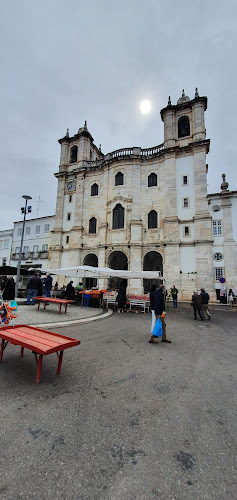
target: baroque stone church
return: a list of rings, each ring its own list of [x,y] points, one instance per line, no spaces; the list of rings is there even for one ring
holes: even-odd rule
[[[228,235],[225,250],[229,256],[232,250],[231,267],[228,271],[230,281],[237,274],[236,253],[236,242],[233,238],[232,223],[232,198],[236,204],[236,191],[230,192],[224,178],[222,193],[207,196],[207,167],[206,156],[209,150],[210,140],[206,138],[204,114],[207,108],[207,97],[200,97],[197,88],[193,100],[183,93],[175,105],[169,99],[166,107],[160,112],[164,127],[164,143],[146,150],[139,147],[125,148],[105,154],[95,144],[86,124],[71,138],[68,129],[66,136],[59,140],[61,151],[59,171],[55,174],[58,182],[55,224],[52,232],[49,268],[89,265],[117,269],[160,271],[168,288],[175,284],[180,291],[179,297],[185,299],[192,295],[193,291],[204,287],[214,300],[219,284],[219,277],[225,274],[223,249],[224,239],[215,241],[219,230],[218,221],[223,219],[223,198],[228,222]],[[128,291],[138,293],[148,292],[151,283],[144,280],[129,280]],[[221,215],[218,220],[213,206],[220,207]],[[215,253],[222,255],[222,265],[214,258]],[[107,283],[100,279],[99,287],[104,287]],[[229,286],[235,287],[237,283],[233,282]],[[222,270],[216,273],[215,268]]]

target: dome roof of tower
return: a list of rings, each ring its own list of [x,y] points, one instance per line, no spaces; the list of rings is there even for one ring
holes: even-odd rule
[[[190,98],[189,97],[185,95],[184,89],[183,88],[182,95],[179,99],[178,98],[177,104],[182,104],[190,101]]]

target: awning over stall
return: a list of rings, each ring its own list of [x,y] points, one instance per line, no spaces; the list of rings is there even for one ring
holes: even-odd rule
[[[160,279],[164,279],[161,275],[160,271],[136,271],[116,270],[109,268],[103,268],[88,266],[76,266],[72,267],[53,269],[46,270],[51,274],[72,278],[90,278],[103,279],[107,278],[116,277],[124,279],[150,279],[155,280]]]

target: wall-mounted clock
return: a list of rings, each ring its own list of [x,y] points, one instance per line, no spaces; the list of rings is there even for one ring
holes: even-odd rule
[[[68,181],[67,188],[68,191],[73,191],[75,188],[75,182],[74,181],[70,181],[69,183]]]

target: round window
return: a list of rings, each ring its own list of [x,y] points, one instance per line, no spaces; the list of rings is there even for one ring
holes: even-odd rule
[[[213,205],[212,207],[212,211],[215,212],[217,212],[221,210],[221,206],[219,205]]]
[[[220,252],[216,252],[213,257],[215,259],[213,260],[219,261],[223,260],[223,256]]]

